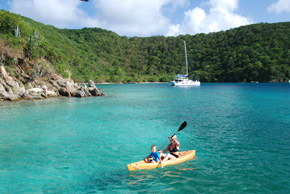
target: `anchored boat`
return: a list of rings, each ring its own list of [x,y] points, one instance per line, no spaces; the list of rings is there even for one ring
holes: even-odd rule
[[[194,73],[193,68],[190,61],[187,51],[186,46],[186,42],[184,41],[185,52],[186,68],[187,74],[185,75],[176,75],[176,76],[174,80],[169,82],[169,85],[172,86],[200,86],[200,81],[197,80]],[[194,77],[195,80],[192,80],[188,79],[188,58],[189,60]]]
[[[185,161],[193,159],[195,156],[195,150],[190,150],[188,151],[180,152],[179,158],[174,159],[163,162],[163,166],[172,165],[184,162]],[[131,171],[152,169],[160,167],[160,163],[145,163],[143,160],[138,162],[132,163],[127,165],[128,170]]]

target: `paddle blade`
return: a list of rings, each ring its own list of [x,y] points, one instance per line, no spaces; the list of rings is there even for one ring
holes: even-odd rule
[[[179,131],[183,130],[187,125],[187,122],[185,120],[181,125],[178,130]]]

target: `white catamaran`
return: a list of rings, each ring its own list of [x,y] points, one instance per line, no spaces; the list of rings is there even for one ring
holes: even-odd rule
[[[169,82],[169,85],[172,86],[200,86],[200,81],[196,80],[194,72],[193,73],[195,80],[192,80],[188,79],[188,56],[186,47],[186,43],[184,40],[185,52],[186,68],[187,74],[185,75],[176,75],[175,79],[174,80]],[[193,72],[193,69],[192,70]]]

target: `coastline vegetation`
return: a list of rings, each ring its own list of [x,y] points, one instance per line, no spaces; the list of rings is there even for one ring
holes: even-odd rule
[[[25,17],[2,10],[0,10],[0,39],[6,47],[12,48],[17,52],[21,53],[23,60],[28,60],[33,62],[42,61],[44,69],[54,71],[66,78],[70,76],[74,80],[78,82],[84,82],[91,79],[95,82],[112,82],[116,83],[141,82],[166,82],[172,79],[177,73],[181,74],[186,72],[184,68],[184,60],[183,41],[186,41],[188,53],[198,79],[202,82],[249,82],[253,81],[264,82],[287,82],[290,78],[290,22],[268,24],[264,23],[254,24],[215,33],[190,35],[182,35],[175,37],[154,36],[150,37],[132,37],[120,36],[113,32],[98,28],[68,29],[59,29],[53,26],[40,23]],[[5,67],[11,75],[17,76],[14,59],[1,49],[2,59],[5,59]]]

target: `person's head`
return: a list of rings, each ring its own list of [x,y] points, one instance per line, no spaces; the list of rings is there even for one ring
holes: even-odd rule
[[[178,142],[178,140],[176,136],[177,135],[175,135],[171,137],[170,140],[172,144],[173,144],[177,143],[173,140],[177,140]]]
[[[152,153],[155,153],[157,149],[156,146],[157,145],[152,145],[151,148]]]

